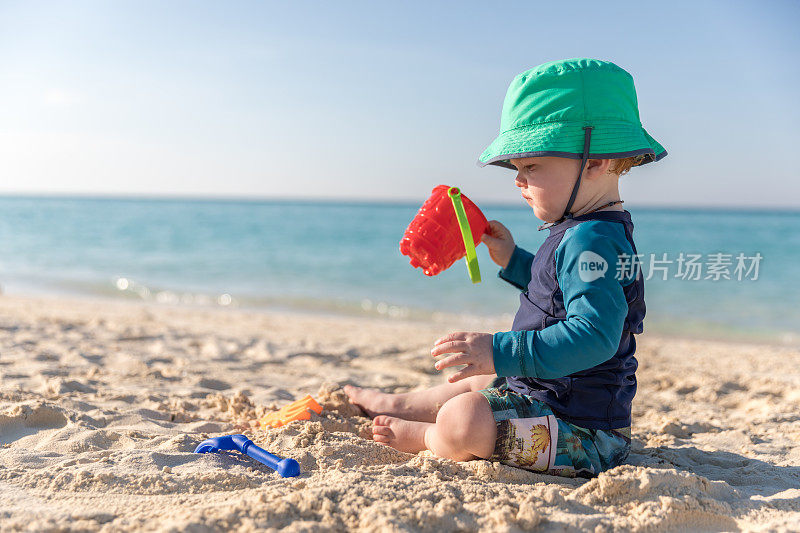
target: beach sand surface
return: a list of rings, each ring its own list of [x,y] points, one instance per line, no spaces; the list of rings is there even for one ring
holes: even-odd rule
[[[800,531],[800,348],[639,335],[639,390],[634,403],[633,449],[628,463],[590,480],[553,477],[486,461],[457,463],[428,454],[408,455],[368,440],[371,422],[343,396],[341,385],[352,383],[400,393],[442,383],[429,352],[435,339],[452,331],[504,331],[511,328],[509,320],[448,317],[426,322],[257,311],[160,306],[126,302],[0,296],[0,531],[211,531],[215,530],[362,531],[675,531]],[[206,437],[243,432],[270,452],[299,461],[302,476],[286,479],[239,453],[193,454],[194,447]],[[256,426],[257,417],[310,393],[325,407],[321,416],[264,432]]]

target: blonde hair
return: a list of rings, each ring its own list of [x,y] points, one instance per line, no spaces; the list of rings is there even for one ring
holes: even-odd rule
[[[637,156],[614,160],[611,167],[610,166],[609,171],[621,176],[627,173],[631,168],[640,164],[644,161],[645,156],[642,155]]]

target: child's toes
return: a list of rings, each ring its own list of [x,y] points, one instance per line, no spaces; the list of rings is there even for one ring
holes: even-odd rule
[[[393,437],[393,433],[389,427],[385,425],[377,425],[373,425],[372,431],[373,435],[372,436],[374,441],[383,444],[389,444]]]
[[[383,444],[389,444],[390,440],[391,439],[387,436],[379,434],[373,434],[373,440],[376,442]]]
[[[391,430],[388,426],[384,426],[377,425],[373,426],[372,431],[373,435],[376,435],[391,436]]]
[[[380,416],[376,416],[373,420],[373,427],[382,426],[388,426],[388,417],[384,415],[378,415]]]

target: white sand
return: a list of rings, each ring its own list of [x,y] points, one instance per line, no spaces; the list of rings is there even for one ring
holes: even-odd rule
[[[504,321],[420,323],[253,312],[157,307],[136,304],[1,297],[0,302],[0,528],[4,530],[166,530],[183,531],[280,529],[311,531],[355,529],[367,531],[542,530],[800,530],[800,349],[639,336],[640,386],[634,405],[634,448],[628,463],[587,482],[542,475],[484,461],[457,464],[424,454],[407,455],[362,438],[370,426],[345,399],[338,386],[351,382],[398,392],[429,386],[443,379],[433,370],[429,350],[436,337],[453,330],[496,331],[510,328]],[[191,451],[205,437],[244,431],[268,451],[300,461],[302,476],[287,480],[241,454],[197,455]],[[326,407],[322,416],[266,433],[250,427],[257,415],[311,392]]]

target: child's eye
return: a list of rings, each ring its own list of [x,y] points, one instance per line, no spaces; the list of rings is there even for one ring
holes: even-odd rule
[[[531,172],[529,171],[533,171],[535,167],[534,165],[526,165],[525,170]]]

